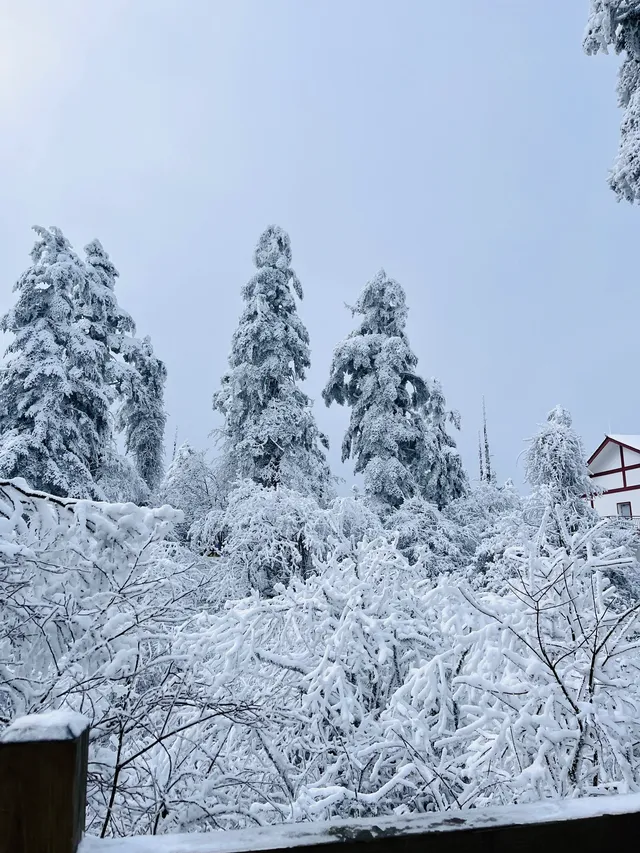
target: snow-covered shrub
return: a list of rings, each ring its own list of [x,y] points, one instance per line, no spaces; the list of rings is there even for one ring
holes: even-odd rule
[[[385,535],[385,529],[379,516],[371,507],[368,501],[357,495],[352,497],[337,497],[330,505],[325,515],[329,528],[328,547],[336,559],[340,559],[345,556],[354,556],[361,544],[381,538]]]
[[[421,498],[413,498],[406,501],[386,519],[385,527],[391,535],[396,535],[398,547],[411,563],[420,563],[427,575],[432,576],[454,569],[462,564],[462,554],[456,541],[457,535],[456,527],[438,509],[436,505]]]
[[[0,481],[0,722],[4,725],[17,715],[68,706],[87,715],[92,725],[88,801],[88,825],[91,832],[114,834],[150,831],[163,809],[161,789],[174,783],[196,748],[191,738],[198,727],[215,728],[214,720],[236,718],[237,703],[221,700],[216,703],[201,685],[186,653],[177,658],[172,651],[174,633],[192,618],[196,601],[202,596],[207,577],[196,566],[179,564],[161,549],[162,539],[179,514],[170,508],[142,509],[131,504],[114,505],[61,499],[28,490],[23,481]]]
[[[150,494],[148,486],[142,478],[129,458],[119,453],[113,442],[104,454],[99,473],[96,478],[96,484],[102,491],[107,501],[117,503],[133,503],[139,505],[146,505],[150,499]]]
[[[554,501],[564,503],[578,518],[587,515],[596,518],[595,514],[584,513],[589,506],[584,498],[594,492],[594,482],[589,478],[585,452],[581,438],[572,427],[572,419],[570,413],[559,405],[549,412],[546,422],[540,425],[537,433],[529,442],[525,455],[525,472],[526,480],[533,489],[533,498],[537,490],[545,489],[552,494]],[[548,499],[543,496],[542,505],[546,505]]]
[[[305,580],[295,576],[270,599],[254,594],[181,634],[176,650],[190,649],[213,696],[231,695],[250,708],[263,699],[265,708],[250,725],[234,725],[216,766],[228,778],[241,779],[239,786],[211,781],[216,793],[201,809],[220,807],[223,798],[232,815],[249,814],[256,821],[322,819],[330,817],[442,809],[639,789],[639,698],[633,675],[640,659],[636,609],[626,607],[603,573],[613,566],[625,572],[632,564],[624,552],[613,550],[595,555],[599,527],[572,536],[568,547],[549,551],[541,548],[544,532],[505,554],[505,593],[473,592],[456,576],[441,580],[434,588],[386,537],[360,546],[351,557],[336,559],[332,554]]]
[[[313,498],[283,487],[267,488],[247,479],[241,483],[230,494],[225,508],[211,511],[201,523],[196,522],[190,534],[194,545],[206,553],[219,555],[219,570],[237,581],[238,594],[245,594],[252,588],[268,595],[272,594],[275,583],[288,583],[293,574],[306,578],[313,569],[313,560],[326,552],[330,528],[326,514]]]
[[[473,562],[482,567],[486,561],[491,561],[494,557],[494,545],[487,541],[493,539],[512,515],[519,514],[521,499],[511,481],[499,487],[495,482],[485,480],[473,485],[467,494],[447,506],[443,514],[453,525],[460,550],[468,563]],[[496,545],[502,543],[500,538]]]
[[[556,405],[530,442],[525,454],[526,480],[532,488],[531,492],[520,500],[511,488],[502,490],[503,500],[501,511],[494,513],[493,522],[482,531],[477,544],[473,565],[478,574],[476,579],[482,586],[491,583],[491,578],[497,579],[500,587],[502,572],[499,561],[510,546],[519,545],[537,536],[539,530],[544,530],[544,542],[540,543],[546,554],[559,547],[570,547],[570,537],[578,531],[586,531],[598,523],[599,517],[584,497],[594,490],[589,477],[582,441],[573,428],[570,412]],[[471,514],[475,525],[482,516],[475,506]],[[485,494],[495,486],[489,484],[484,487]],[[611,541],[602,546],[610,549]]]
[[[537,535],[523,545],[508,549],[504,558],[507,568],[504,595],[491,592],[474,595],[465,585],[444,583],[430,594],[441,602],[430,611],[439,612],[443,651],[415,670],[393,697],[384,716],[390,753],[396,761],[415,764],[412,780],[427,779],[433,808],[444,808],[520,802],[550,797],[582,796],[640,790],[640,694],[637,682],[640,642],[637,602],[628,608],[604,574],[614,566],[623,571],[633,561],[616,549],[594,555],[599,526],[572,536],[567,547],[545,549],[545,527],[564,524],[560,511],[552,525],[550,509]]]
[[[174,653],[192,655],[201,680],[210,684],[211,697],[231,695],[246,707],[260,702],[268,712],[260,716],[260,725],[234,725],[228,739],[219,747],[217,764],[201,795],[202,827],[210,825],[205,813],[226,804],[230,816],[246,813],[257,822],[319,819],[335,815],[387,813],[404,798],[407,767],[380,766],[378,741],[385,739],[377,722],[397,689],[440,648],[425,609],[425,583],[392,543],[383,538],[359,546],[352,557],[330,557],[308,578],[293,577],[287,587],[277,586],[273,598],[257,594],[229,605],[227,610],[200,622],[199,630],[187,629],[180,636]]]

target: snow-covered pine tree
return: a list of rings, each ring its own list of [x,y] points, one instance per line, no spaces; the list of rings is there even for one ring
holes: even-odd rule
[[[213,471],[202,451],[195,450],[186,442],[178,447],[168,468],[159,490],[159,501],[182,511],[185,519],[175,525],[176,533],[181,540],[186,541],[191,527],[194,522],[203,520],[220,502],[220,488]]]
[[[589,478],[585,454],[581,438],[573,429],[571,414],[559,404],[549,412],[546,422],[540,426],[536,435],[531,439],[525,455],[525,472],[527,482],[534,488],[547,487],[562,501],[575,498],[580,498],[592,492],[592,484]]]
[[[119,353],[126,348],[125,341],[134,339],[136,331],[135,324],[131,316],[119,306],[115,292],[115,284],[119,273],[99,240],[93,239],[85,248],[86,263],[90,273],[86,291],[82,297],[82,314],[90,319],[89,333],[92,339],[99,341],[113,353]],[[111,376],[110,381],[115,384],[117,377]],[[116,368],[116,363],[112,361],[112,368]]]
[[[126,465],[117,452],[113,435],[113,421],[110,410],[122,372],[122,364],[114,355],[120,351],[122,337],[136,331],[132,318],[118,306],[114,286],[118,273],[98,239],[85,246],[86,262],[83,266],[84,274],[79,280],[72,293],[74,312],[74,326],[79,331],[82,345],[69,353],[70,371],[76,378],[77,391],[72,402],[83,432],[93,430],[95,441],[91,449],[90,470],[95,481],[113,478],[114,470],[126,471]]]
[[[86,289],[79,300],[83,315],[90,319],[88,333],[106,353],[105,380],[122,402],[116,426],[125,433],[125,445],[132,456],[135,467],[119,453],[113,434],[105,443],[102,467],[99,477],[109,500],[124,500],[126,496],[138,503],[148,499],[147,489],[154,491],[159,484],[163,474],[165,412],[163,406],[163,392],[166,373],[163,363],[154,357],[149,339],[140,340],[136,338],[136,328],[132,317],[119,306],[115,292],[115,284],[119,274],[99,240],[95,239],[85,247],[87,269],[90,273]]]
[[[460,430],[460,415],[456,410],[447,411],[446,403],[441,384],[437,379],[432,379],[429,384],[429,396],[424,408],[427,446],[425,456],[425,465],[422,472],[421,481],[422,493],[425,499],[435,504],[441,510],[453,500],[463,496],[468,491],[468,480],[454,440],[448,433],[446,427],[448,420],[456,429]]]
[[[551,512],[552,528],[559,509],[564,520],[564,529],[558,529],[553,544],[563,543],[570,534],[597,524],[598,516],[585,498],[596,491],[588,474],[586,459],[581,437],[573,430],[571,414],[561,406],[557,406],[549,412],[546,422],[541,425],[536,435],[530,440],[525,455],[525,479],[532,488],[532,493],[524,499],[522,520],[526,532],[538,526],[544,514]]]
[[[269,226],[261,236],[254,253],[254,261],[258,271],[243,288],[244,309],[233,337],[228,370],[221,380],[221,389],[214,394],[213,406],[224,415],[225,422],[221,432],[224,441],[221,464],[226,482],[230,483],[246,477],[268,488],[282,485],[305,494],[314,495],[322,505],[332,496],[333,484],[323,448],[328,447],[327,439],[318,430],[307,395],[298,386],[310,364],[308,332],[297,313],[294,293],[302,299],[302,287],[290,265],[292,256],[289,235],[278,226]]]
[[[364,475],[365,489],[381,510],[397,508],[404,500],[420,493],[419,479],[424,462],[426,444],[424,419],[419,409],[428,399],[427,384],[416,373],[417,358],[411,349],[405,331],[407,312],[405,293],[400,284],[380,270],[363,290],[351,312],[363,318],[358,328],[335,348],[331,369],[330,378],[323,392],[327,406],[334,402],[351,407],[350,424],[343,439],[342,460],[355,459],[355,471]]]
[[[85,285],[86,269],[59,229],[36,227],[37,239],[31,254],[33,263],[17,282],[18,299],[15,307],[2,318],[1,329],[15,335],[7,350],[8,360],[0,376],[0,475],[4,477],[25,477],[32,487],[58,495],[81,497],[101,497],[93,479],[93,471],[102,440],[98,426],[108,404],[99,375],[99,356],[77,317],[74,300]]]
[[[619,106],[624,110],[620,133],[619,150],[609,177],[609,184],[619,199],[640,203],[640,2],[636,0],[591,0],[590,12],[584,40],[584,48],[587,54],[608,53],[609,48],[624,56],[620,69],[617,89]]]
[[[118,414],[118,424],[124,435],[126,449],[133,459],[138,472],[153,494],[160,485],[164,474],[164,436],[166,420],[164,405],[164,388],[166,380],[166,368],[163,362],[154,355],[150,339],[148,336],[125,352],[125,362],[128,369],[121,387],[124,400]]]

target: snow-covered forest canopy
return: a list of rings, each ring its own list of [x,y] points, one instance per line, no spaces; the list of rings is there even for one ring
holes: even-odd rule
[[[325,365],[317,365],[302,309],[306,282],[287,231],[273,224],[256,236],[252,273],[236,285],[243,305],[235,329],[214,326],[229,342],[228,364],[221,377],[203,371],[198,384],[211,403],[211,446],[201,447],[188,436],[167,448],[165,394],[172,356],[140,332],[149,318],[131,316],[120,304],[119,271],[98,238],[77,252],[59,227],[36,227],[31,261],[14,286],[13,305],[0,321],[8,342],[0,377],[0,731],[23,714],[68,708],[91,721],[87,832],[100,836],[191,832],[343,817],[395,815],[640,791],[640,540],[635,524],[598,517],[583,442],[567,409],[550,399],[548,413],[525,437],[523,490],[494,465],[486,416],[478,440],[477,470],[466,469],[456,444],[463,421],[438,376],[444,364],[420,359],[409,332],[410,296],[390,270],[372,268],[370,281],[354,282],[345,313],[352,325]],[[620,199],[640,200],[640,2],[592,0],[584,46],[588,53],[621,52],[619,99],[624,112],[620,148],[609,182]],[[345,483],[330,466],[329,440],[317,423],[318,405],[344,413],[341,459],[353,465],[354,481]],[[312,363],[323,372],[322,400],[313,402],[304,384]]]
[[[527,444],[527,495],[494,476],[486,426],[480,444],[480,478],[465,472],[453,437],[461,425],[437,379],[423,377],[406,332],[407,304],[404,288],[380,269],[353,302],[354,329],[335,349],[323,397],[350,410],[342,451],[362,477],[362,489],[343,496],[326,460],[327,443],[301,384],[311,360],[310,338],[297,309],[303,294],[287,233],[273,225],[260,236],[254,254],[255,272],[242,290],[244,307],[232,339],[228,367],[213,395],[213,408],[224,415],[213,455],[183,442],[164,471],[164,365],[116,299],[117,270],[97,239],[79,257],[58,228],[37,228],[31,264],[16,283],[16,303],[1,323],[12,336],[0,378],[0,725],[37,710],[71,708],[91,719],[89,832],[102,835],[190,831],[275,822],[436,810],[640,790],[640,577],[634,528],[602,522],[591,507],[585,453],[568,411],[557,405]]]

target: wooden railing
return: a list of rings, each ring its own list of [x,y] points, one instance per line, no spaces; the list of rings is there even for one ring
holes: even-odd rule
[[[533,804],[491,809],[443,812],[434,814],[322,823],[300,823],[254,829],[186,835],[147,836],[125,839],[100,839],[86,836],[83,840],[88,748],[88,725],[80,717],[56,712],[17,720],[0,737],[0,853],[249,853],[253,851],[289,851],[293,848],[310,848],[312,853],[337,853],[336,844],[342,853],[500,853],[602,853],[604,849],[634,848],[640,833],[640,794],[567,800],[548,800]]]
[[[610,521],[623,527],[632,528],[640,532],[640,517],[636,516],[632,517],[633,518],[619,515],[613,515],[609,516],[602,516]]]

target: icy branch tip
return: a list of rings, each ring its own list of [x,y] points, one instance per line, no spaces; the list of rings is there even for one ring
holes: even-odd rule
[[[0,735],[0,743],[7,743],[41,741],[55,741],[72,740],[80,736],[84,730],[89,727],[89,722],[85,716],[70,710],[56,710],[37,714],[27,715],[16,719]]]

